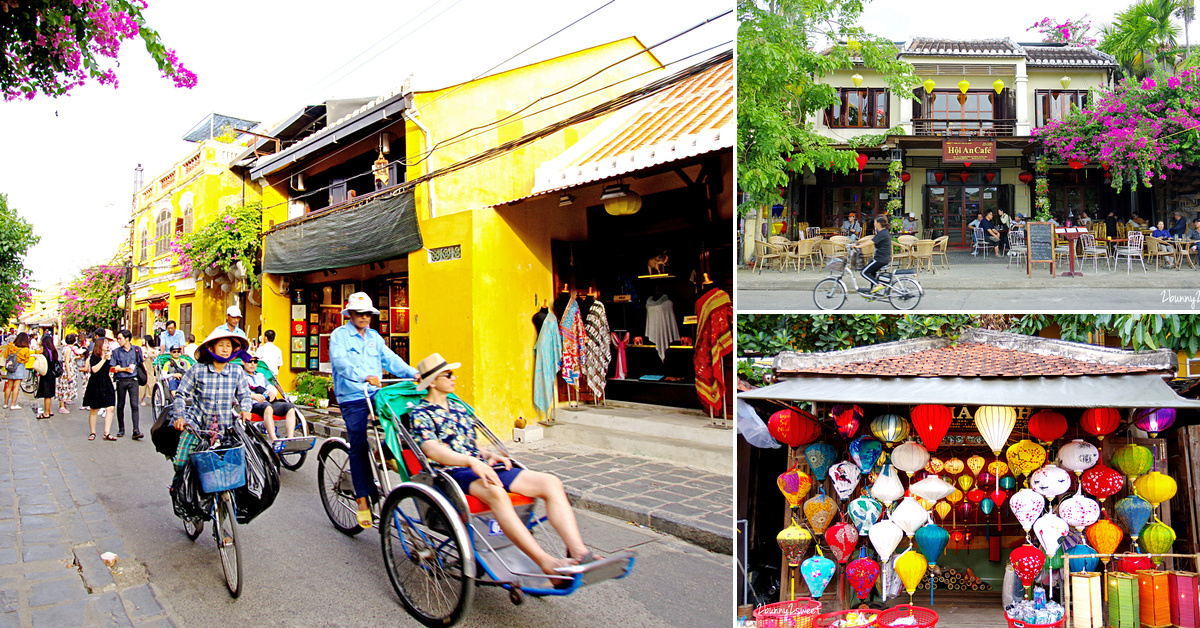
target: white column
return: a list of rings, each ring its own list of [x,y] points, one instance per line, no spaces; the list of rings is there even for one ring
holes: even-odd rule
[[[899,119],[891,124],[892,127],[898,124],[903,127],[905,135],[913,135],[912,115],[913,111],[913,101],[909,98],[896,95],[892,97],[898,99],[899,103]]]
[[[1031,127],[1029,109],[1029,102],[1027,82],[1028,80],[1025,60],[1017,61],[1015,83],[1016,91],[1016,117],[1017,119],[1015,132],[1016,136],[1030,136]]]

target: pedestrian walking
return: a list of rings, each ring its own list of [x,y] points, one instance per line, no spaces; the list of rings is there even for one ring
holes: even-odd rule
[[[127,328],[117,331],[118,347],[111,352],[110,367],[114,375],[118,428],[117,437],[123,437],[125,433],[125,407],[128,400],[132,420],[133,440],[140,440],[143,436],[139,428],[139,410],[137,397],[138,383],[136,371],[141,358],[140,349],[131,344],[132,334]]]
[[[98,333],[93,337],[92,350],[88,359],[88,366],[89,378],[82,402],[89,410],[89,421],[90,435],[88,440],[95,440],[96,434],[96,417],[99,412],[111,409],[115,402],[115,392],[113,382],[109,375],[108,367],[111,357],[111,353],[105,349],[105,333]],[[117,440],[110,433],[113,412],[109,411],[104,416],[104,427],[103,436],[104,440]]]
[[[187,338],[188,343],[183,350],[183,354],[190,358],[195,359],[195,353],[198,346],[196,342],[196,338],[194,334],[189,334]]]
[[[31,355],[29,347],[30,341],[28,334],[20,331],[15,337],[4,349],[3,356],[5,367],[4,404],[8,409],[17,410],[22,409],[17,404],[18,396],[20,392],[20,384],[27,375],[27,363]]]
[[[35,394],[35,399],[43,399],[43,407],[39,410],[35,407],[35,419],[43,419],[52,417],[52,403],[56,395],[58,381],[56,375],[60,374],[62,368],[58,351],[52,334],[48,330],[42,337],[40,342],[41,352],[46,361],[46,373],[39,378],[38,388]]]
[[[143,338],[143,365],[147,374],[147,381],[145,385],[140,386],[139,398],[141,407],[146,405],[146,400],[151,398],[156,381],[155,370],[153,366],[153,362],[159,355],[158,347],[159,343],[155,337],[151,335],[145,335]]]
[[[283,357],[281,349],[273,343],[277,335],[274,330],[269,329],[264,332],[265,342],[259,347],[256,356],[269,367],[272,373],[277,376],[279,371],[283,364]]]
[[[77,336],[73,332],[66,335],[59,351],[61,363],[63,367],[62,375],[58,379],[58,386],[59,414],[69,414],[69,404],[74,403],[78,398],[78,360],[83,354],[77,343]]]

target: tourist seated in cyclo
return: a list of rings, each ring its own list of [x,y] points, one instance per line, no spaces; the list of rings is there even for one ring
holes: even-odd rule
[[[246,374],[253,402],[250,413],[262,417],[268,440],[274,445],[276,438],[275,417],[284,416],[286,438],[294,438],[297,419],[295,406],[284,399],[276,387],[270,384],[262,373],[257,372],[259,358],[253,357],[249,359],[243,359],[241,364]]]
[[[162,366],[163,374],[163,378],[172,394],[177,390],[179,383],[183,376],[192,366],[183,359],[183,347],[175,345],[170,348],[168,361]]]
[[[548,474],[514,467],[512,460],[502,455],[479,448],[476,443],[475,415],[468,406],[448,396],[455,391],[456,380],[453,370],[462,366],[458,363],[448,363],[436,352],[417,364],[420,380],[417,390],[427,390],[426,397],[409,410],[412,436],[427,458],[446,467],[448,473],[464,492],[478,499],[490,508],[505,535],[547,574],[557,575],[556,569],[592,562],[598,559],[583,543],[574,514],[560,479]],[[567,560],[556,558],[541,548],[516,513],[508,492],[545,500],[547,518],[567,546]],[[570,586],[570,580],[556,581],[556,586]]]

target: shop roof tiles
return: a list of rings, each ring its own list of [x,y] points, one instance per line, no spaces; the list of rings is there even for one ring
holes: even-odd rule
[[[1090,47],[1081,47],[1058,45],[1047,46],[1033,45],[1026,45],[1025,49],[1028,59],[1028,64],[1032,67],[1078,67],[1082,66],[1105,67],[1119,67],[1114,57]]]
[[[965,56],[1015,57],[1025,56],[1025,50],[1009,38],[997,39],[962,40],[917,37],[906,43],[900,51],[900,55]]]

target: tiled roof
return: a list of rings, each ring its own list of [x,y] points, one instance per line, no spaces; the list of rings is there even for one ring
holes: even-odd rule
[[[917,37],[905,43],[900,52],[901,55],[964,56],[1009,57],[1018,57],[1025,56],[1025,52],[1022,47],[1009,38],[997,39],[961,40]]]
[[[1118,67],[1114,57],[1090,47],[1060,46],[1046,46],[1026,45],[1024,47],[1028,60],[1028,65],[1032,67],[1078,67],[1083,66],[1106,67]]]
[[[1120,365],[1083,361],[1062,356],[1030,353],[977,342],[966,343],[873,360],[787,370],[780,370],[785,373],[890,377],[1053,377],[1091,375],[1105,375],[1156,372],[1160,370],[1148,365]]]

